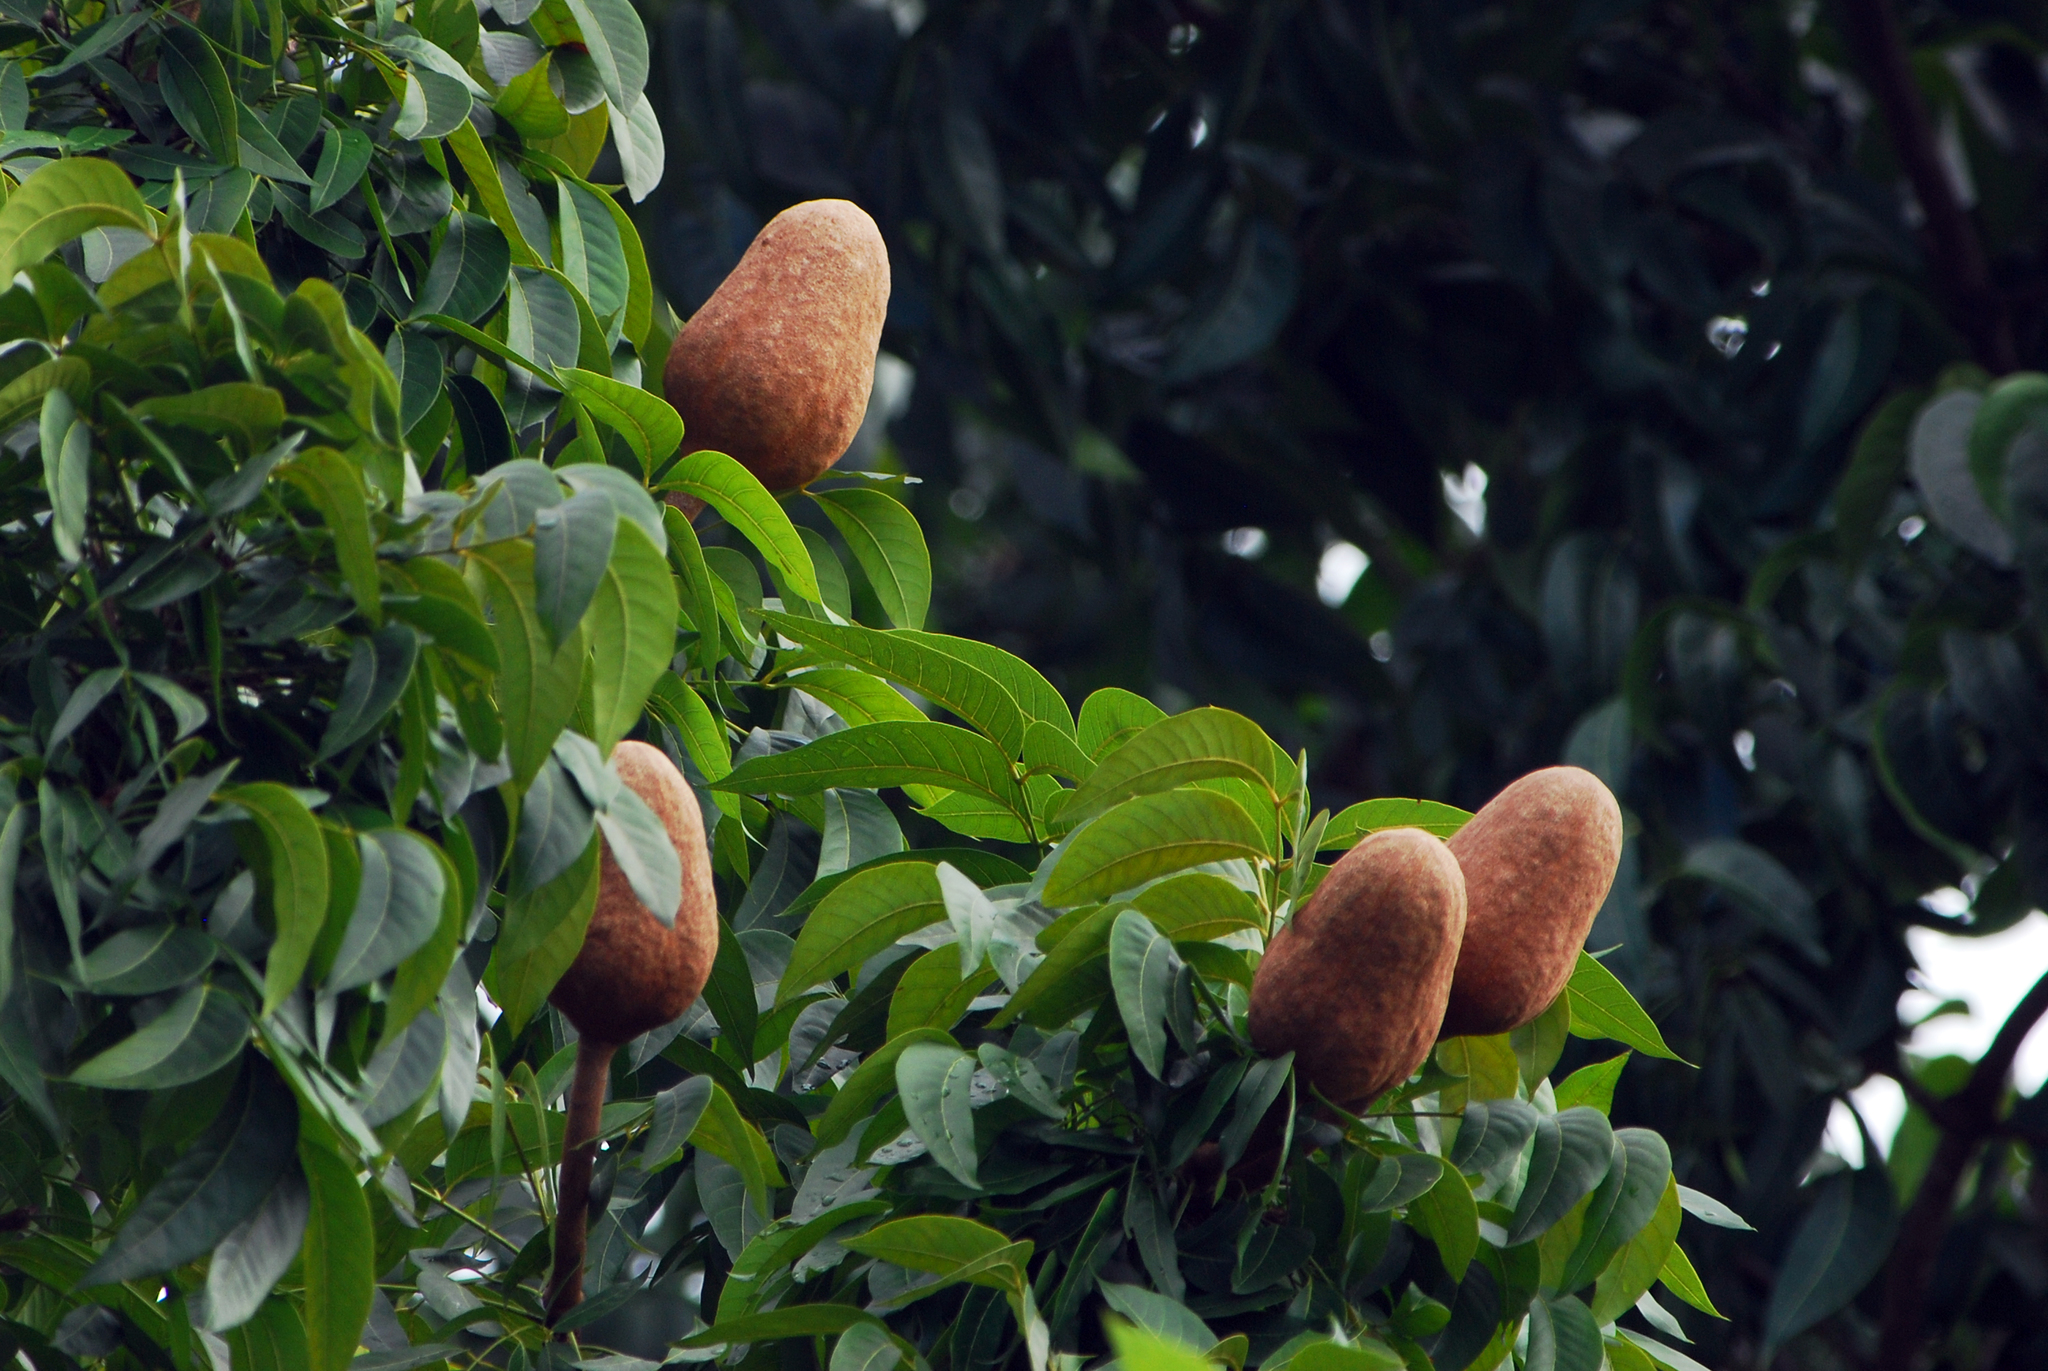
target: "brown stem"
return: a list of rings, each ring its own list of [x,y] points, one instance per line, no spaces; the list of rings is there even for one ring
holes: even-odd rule
[[[2009,315],[1992,288],[1985,257],[1974,228],[1961,205],[1937,149],[1934,132],[1913,73],[1903,34],[1887,0],[1840,0],[1845,30],[1882,113],[1890,140],[1925,215],[1927,235],[1936,270],[1949,297],[1950,315],[1973,341],[1981,362],[1997,374],[2017,370],[2018,360]]]
[[[1961,1091],[1947,1100],[1940,1142],[1901,1225],[1888,1262],[1883,1319],[1873,1371],[1910,1371],[1920,1346],[1926,1290],[1962,1182],[1982,1143],[1999,1132],[1998,1110],[2014,1058],[2029,1031],[2048,1009],[2048,975],[2042,976],[2014,1008]]]
[[[590,1187],[610,1063],[617,1045],[597,1042],[587,1036],[579,1039],[565,1131],[563,1157],[559,1172],[553,1262],[545,1305],[550,1327],[581,1301]]]

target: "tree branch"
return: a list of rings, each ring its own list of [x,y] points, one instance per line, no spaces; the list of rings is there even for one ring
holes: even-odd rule
[[[1920,1347],[1927,1285],[1954,1207],[1956,1194],[1981,1144],[1999,1131],[1998,1109],[2013,1061],[2027,1034],[2048,1010],[2048,974],[2041,977],[2013,1009],[1961,1091],[1943,1102],[1942,1137],[1901,1226],[1888,1261],[1883,1319],[1873,1371],[1910,1371]]]
[[[2009,317],[1992,287],[1986,260],[1974,228],[1963,209],[1940,157],[1929,116],[1913,74],[1903,35],[1887,0],[1840,0],[1845,30],[1880,108],[1890,140],[1925,215],[1926,230],[1936,272],[1949,298],[1950,316],[1973,342],[1980,361],[1997,374],[2016,370],[2019,365]]]

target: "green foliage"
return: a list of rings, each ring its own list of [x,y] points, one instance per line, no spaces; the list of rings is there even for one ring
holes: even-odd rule
[[[786,1337],[836,1336],[831,1362],[990,1363],[1100,1347],[1100,1317],[1185,1300],[1160,1334],[1232,1365],[1466,1363],[1522,1327],[1577,1348],[1602,1281],[1640,1295],[1676,1252],[1668,1150],[1587,1104],[1564,1109],[1507,1038],[1447,1044],[1430,1071],[1359,1118],[1324,1113],[1245,1037],[1246,992],[1264,940],[1306,890],[1329,830],[1293,764],[1249,718],[1213,708],[1157,718],[1110,693],[1073,714],[1034,670],[998,649],[765,594],[756,562],[727,545],[697,552],[732,593],[700,623],[691,527],[662,515],[631,437],[617,467],[574,462],[587,414],[666,414],[638,431],[681,436],[663,401],[568,379],[529,456],[466,471],[456,436],[426,454],[396,422],[402,381],[322,279],[284,291],[244,241],[195,231],[181,182],[141,248],[97,289],[57,261],[31,262],[23,304],[66,301],[17,462],[6,562],[24,596],[5,674],[10,989],[0,1005],[12,1190],[30,1220],[0,1251],[22,1277],[6,1325],[39,1369],[55,1355],[122,1365],[114,1344],[223,1350],[232,1366],[343,1367],[367,1344],[390,1364],[551,1364],[540,1301],[571,1046],[544,996],[575,955],[596,897],[599,839],[649,908],[673,910],[681,877],[662,829],[604,759],[626,735],[664,746],[703,788],[725,917],[713,982],[685,1018],[627,1046],[600,1128],[608,1146],[582,1304],[558,1327],[581,1347],[725,1356]],[[666,483],[706,495],[792,591],[814,590],[845,569],[735,462],[698,453]],[[1572,987],[1571,1028],[1661,1048],[1641,1007],[1590,959]],[[1008,854],[964,845],[907,849],[893,789],[974,840],[995,804],[1015,826]],[[849,501],[899,589],[930,583],[920,541],[866,498]],[[135,195],[77,158],[31,172],[10,204]],[[891,680],[920,687],[963,724],[861,707]],[[1397,802],[1347,819],[1347,835],[1421,808]],[[631,1320],[658,1311],[674,1326],[652,1345]]]
[[[1295,5],[924,6],[649,0],[659,108],[678,161],[645,218],[658,275],[680,305],[707,296],[754,226],[797,198],[844,193],[871,210],[889,243],[898,302],[884,344],[916,377],[848,459],[909,473],[937,568],[933,626],[1004,643],[1096,712],[1080,722],[1082,756],[1155,705],[1099,686],[1238,711],[1313,760],[1335,852],[1353,802],[1408,795],[1473,809],[1520,773],[1565,760],[1601,774],[1629,814],[1627,855],[1591,944],[1689,1062],[1636,1061],[1615,1091],[1617,1117],[1663,1131],[1682,1181],[1729,1197],[1764,1231],[1705,1235],[1700,1270],[1731,1323],[1637,1311],[1623,1325],[1713,1365],[1738,1364],[1781,1332],[1792,1360],[1876,1345],[1882,1360],[2040,1347],[2048,1322],[2027,1290],[2042,1220],[2019,1199],[2048,1156],[2000,1140],[1959,1177],[1952,1240],[1913,1235],[1940,1284],[1926,1303],[1925,1345],[1882,1324],[1903,1307],[1882,1285],[1819,1278],[1844,1212],[1815,1171],[1831,1109],[1873,1072],[1952,1089],[1957,1064],[1903,1055],[1910,930],[1995,934],[2048,900],[2039,379],[2045,368],[2041,4],[1603,5],[1423,0]],[[1942,1128],[1916,1103],[1886,1166],[1901,1205],[1912,1199]],[[1608,1049],[1557,1034],[1561,1077]],[[2048,1125],[2039,1091],[2013,1119],[2024,1137]],[[1890,29],[1904,48],[1879,62],[1859,33]],[[1026,757],[1055,776],[1087,768],[1048,749]],[[1926,127],[1900,127],[1909,72]],[[1858,1232],[1890,1234],[1871,1207]]]

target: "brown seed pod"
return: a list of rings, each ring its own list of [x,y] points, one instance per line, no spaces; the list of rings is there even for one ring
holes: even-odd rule
[[[1254,978],[1249,1019],[1254,1045],[1264,1054],[1295,1051],[1297,1070],[1328,1099],[1347,1108],[1362,1105],[1410,1076],[1428,1056],[1443,1014],[1466,917],[1466,897],[1460,869],[1443,842],[1418,829],[1401,828],[1371,833],[1339,860],[1307,903],[1271,942]]]
[[[1621,814],[1614,797],[1597,777],[1578,767],[1557,766],[1522,776],[1486,805],[1448,842],[1464,873],[1468,907],[1466,931],[1442,1028],[1443,1037],[1509,1032],[1542,1016],[1568,982],[1591,925],[1614,879],[1623,842]]]
[[[762,229],[734,269],[677,337],[664,368],[665,395],[685,421],[688,449],[723,451],[743,464],[772,492],[795,489],[811,483],[846,451],[865,416],[890,289],[890,270],[885,244],[871,217],[846,200],[815,200],[787,208]]]
[[[682,898],[672,927],[664,927],[640,901],[606,844],[602,848],[599,893],[583,946],[548,998],[583,1037],[618,1045],[678,1018],[698,996],[710,973],[718,948],[719,930],[704,824],[694,793],[668,757],[648,743],[629,741],[618,744],[613,755],[619,777],[659,816],[682,863]]]
[[[701,993],[718,951],[719,925],[703,819],[693,791],[667,756],[648,744],[626,740],[615,747],[614,760],[620,779],[658,815],[681,861],[682,894],[672,927],[665,927],[646,909],[602,838],[599,894],[581,951],[548,997],[580,1034],[571,1090],[558,1191],[559,1207],[547,1308],[551,1324],[580,1301],[589,1187],[610,1062],[617,1046],[678,1018]]]

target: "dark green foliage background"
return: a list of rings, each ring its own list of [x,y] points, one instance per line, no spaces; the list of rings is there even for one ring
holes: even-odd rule
[[[1700,1332],[1711,1365],[1753,1365],[1774,1284],[1819,1187],[1799,1188],[1835,1097],[1895,1061],[1893,1004],[1907,981],[1906,928],[1999,929],[2048,893],[2038,594],[1934,525],[1909,543],[1895,531],[1924,510],[1900,441],[1920,396],[1856,446],[1885,399],[1932,385],[2004,324],[2024,365],[2042,366],[2043,7],[2029,3],[1920,4],[1902,12],[1924,103],[1966,159],[1995,299],[1959,305],[1909,220],[1907,184],[1833,4],[1207,3],[931,3],[906,37],[882,6],[688,2],[643,4],[656,50],[650,89],[672,149],[669,173],[641,218],[657,276],[683,313],[706,295],[768,214],[803,197],[848,195],[873,211],[889,240],[896,283],[885,346],[917,369],[887,452],[927,482],[915,498],[934,545],[939,623],[1019,651],[1071,694],[1107,683],[1241,708],[1316,756],[1322,793],[1421,794],[1471,806],[1524,770],[1571,756],[1614,780],[1635,835],[1596,940],[1699,1069],[1644,1063],[1624,1080],[1615,1117],[1664,1131],[1688,1183],[1732,1199],[1763,1233],[1714,1235],[1700,1264],[1730,1326]],[[2033,1366],[2046,1357],[2030,1152],[2008,1139],[1994,1148],[1940,1252],[1930,1331],[1961,1365]],[[1851,1364],[1872,1351],[1883,1281],[1804,1342],[1800,1364]],[[1338,611],[1312,594],[1317,555],[1330,536],[1364,547],[1373,567]],[[1486,536],[1469,538],[1447,510],[1440,480],[1472,462],[1488,475]],[[1892,1155],[1892,1188],[1909,1198],[1935,1138],[1916,1107]],[[1978,905],[1959,927],[1916,901],[1964,878]],[[1859,1243],[1889,1233],[1884,1187],[1858,1186]],[[1260,560],[1227,556],[1219,535],[1250,524],[1272,539]],[[1747,320],[1747,346],[1724,358],[1706,334],[1717,315]]]

